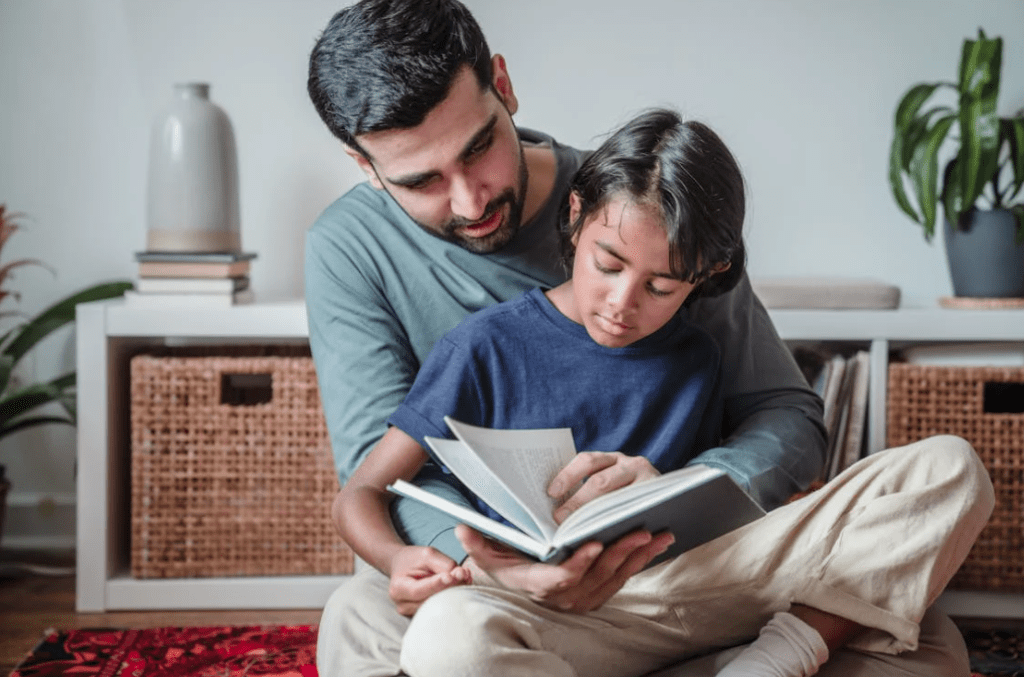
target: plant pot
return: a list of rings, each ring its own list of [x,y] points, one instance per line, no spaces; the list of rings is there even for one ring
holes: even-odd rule
[[[1012,212],[1004,209],[991,210],[974,210],[966,217],[964,229],[955,229],[944,219],[945,248],[955,297],[1014,298],[1024,297],[1024,245],[1016,241],[1017,222]]]

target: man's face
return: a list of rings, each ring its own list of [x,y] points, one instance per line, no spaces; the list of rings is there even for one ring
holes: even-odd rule
[[[412,219],[428,232],[477,253],[491,253],[511,242],[520,226],[528,176],[521,145],[511,117],[515,104],[503,65],[496,60],[494,88],[481,89],[473,71],[467,67],[457,76],[447,97],[430,112],[421,124],[413,128],[370,133],[357,138],[372,160],[353,155],[376,188],[387,190]]]

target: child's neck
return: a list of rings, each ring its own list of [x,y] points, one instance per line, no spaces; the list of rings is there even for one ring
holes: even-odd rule
[[[544,292],[546,297],[557,310],[568,319],[578,324],[583,324],[575,299],[572,283],[572,278],[558,286]]]

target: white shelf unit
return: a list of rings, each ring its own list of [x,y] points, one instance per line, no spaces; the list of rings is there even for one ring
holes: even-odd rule
[[[219,609],[320,608],[344,576],[310,576],[137,580],[129,575],[130,438],[128,361],[131,355],[149,346],[199,341],[225,344],[306,342],[308,338],[306,310],[301,299],[222,308],[136,308],[117,300],[83,304],[78,307],[76,337],[78,384],[77,567],[76,609],[81,612],[139,609]],[[771,316],[782,338],[788,341],[829,341],[864,344],[871,352],[868,440],[872,452],[885,447],[885,398],[889,349],[911,343],[994,341],[1024,342],[1024,310],[948,310],[935,308],[888,311],[771,311]],[[1024,595],[953,592],[944,594],[942,605],[951,615],[1024,617]]]

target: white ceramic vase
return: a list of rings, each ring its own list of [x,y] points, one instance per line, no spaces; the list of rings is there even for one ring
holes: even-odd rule
[[[147,250],[153,251],[206,252],[240,252],[237,154],[233,130],[227,114],[209,99],[209,84],[203,83],[174,84],[172,101],[156,117],[151,130],[147,199]]]

